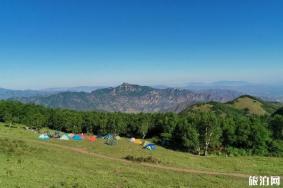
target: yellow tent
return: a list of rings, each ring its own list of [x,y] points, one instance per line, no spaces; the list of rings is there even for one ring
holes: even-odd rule
[[[140,144],[144,143],[141,141],[143,140],[137,139],[133,142],[136,144],[142,145]]]

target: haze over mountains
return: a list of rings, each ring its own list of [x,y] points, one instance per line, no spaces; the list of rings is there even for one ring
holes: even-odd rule
[[[283,84],[276,84],[272,83],[268,84],[260,84],[252,83],[241,81],[217,81],[219,82],[205,83],[193,83],[189,83],[183,88],[199,91],[199,90],[218,89],[231,90],[241,92],[247,94],[252,95],[268,100],[281,101],[282,103],[283,99]]]
[[[1,99],[20,98],[25,97],[46,96],[62,92],[91,92],[97,89],[104,88],[103,86],[80,86],[78,87],[72,87],[50,88],[39,90],[16,90],[10,89],[0,88],[0,99]]]
[[[121,112],[165,112],[169,111],[180,112],[188,106],[201,102],[217,101],[218,102],[226,102],[234,99],[244,94],[248,94],[274,101],[283,101],[282,93],[283,87],[267,85],[252,84],[245,82],[239,82],[221,81],[223,82],[207,83],[188,83],[185,87],[176,89],[163,86],[153,87],[136,85],[125,83],[116,87],[92,87],[88,86],[68,88],[55,88],[40,90],[14,90],[0,89],[0,99],[12,99],[27,103],[34,103],[43,105],[54,108],[64,108],[78,110],[89,110],[108,111],[112,112],[116,111]]]
[[[45,91],[35,90],[16,90],[0,88],[0,100],[3,99],[15,98],[28,97],[39,96],[43,96],[47,95],[54,94],[54,92]]]

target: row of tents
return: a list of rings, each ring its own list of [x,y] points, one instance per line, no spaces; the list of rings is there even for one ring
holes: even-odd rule
[[[83,133],[81,134],[72,134],[74,133],[64,134],[56,133],[52,135],[51,135],[47,133],[44,133],[39,136],[40,141],[41,140],[48,140],[51,138],[55,138],[61,140],[66,140],[64,141],[72,140],[76,141],[87,140],[91,142],[95,142],[97,138],[97,137],[93,135],[91,136],[84,135]],[[140,139],[137,139],[133,137],[129,140],[130,142],[138,145],[142,145],[144,149],[152,150],[156,150],[157,149],[156,145],[147,141],[144,141]],[[105,143],[109,145],[113,145],[117,144],[118,140],[122,139],[117,134],[116,136],[111,134],[106,134],[108,135],[102,136],[100,137],[106,140],[106,142]]]
[[[86,139],[90,141],[91,142],[95,142],[96,140],[96,136],[92,135],[93,136],[86,136],[82,134],[74,134],[72,133],[68,134],[64,134],[57,136],[51,136],[47,134],[49,133],[42,133],[44,134],[40,134],[38,138],[41,140],[49,140],[51,138],[58,138],[60,140],[66,140],[64,141],[73,140],[78,141]]]

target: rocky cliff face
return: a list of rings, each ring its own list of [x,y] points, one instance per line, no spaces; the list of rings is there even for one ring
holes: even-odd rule
[[[90,93],[78,92],[66,92],[44,97],[32,97],[19,99],[23,102],[30,102],[44,105],[55,108],[65,108],[77,110],[94,110],[114,112],[162,112],[173,111],[178,112],[190,105],[200,102],[215,101],[224,102],[232,100],[240,95],[239,93],[225,90],[212,90],[200,92],[193,92],[189,90],[172,88],[162,89],[157,89],[146,86],[142,86],[124,83],[122,85],[115,87],[100,89],[94,91]]]

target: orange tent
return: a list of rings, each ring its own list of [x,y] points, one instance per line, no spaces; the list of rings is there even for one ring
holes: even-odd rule
[[[90,142],[95,142],[96,140],[96,136],[89,136],[88,139]]]

